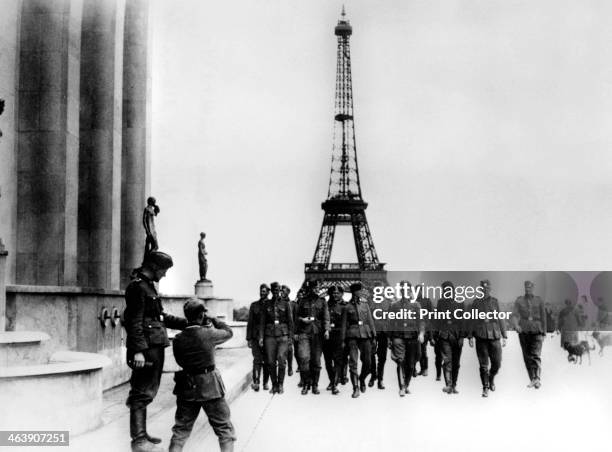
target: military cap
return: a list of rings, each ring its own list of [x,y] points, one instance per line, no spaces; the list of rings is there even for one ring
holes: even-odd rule
[[[286,290],[290,292],[290,288],[286,285],[281,285],[281,290],[284,291]]]
[[[411,285],[410,281],[404,280],[399,283],[401,287],[404,287],[405,285],[409,287],[412,287],[412,283]]]
[[[263,284],[260,284],[260,289],[265,288],[269,290],[270,290],[270,286],[265,283],[261,283]]]
[[[280,284],[277,282],[272,282],[270,285],[270,286],[272,290],[276,289],[280,289]]]
[[[534,283],[532,281],[526,280],[524,283],[525,288],[531,287],[532,288],[534,287]]]
[[[483,287],[487,286],[487,287],[491,285],[490,281],[487,279],[485,279],[480,281],[480,285]]]
[[[167,269],[171,268],[173,265],[173,261],[170,255],[160,251],[152,251],[146,255],[144,259],[143,265],[148,266],[156,270]]]
[[[360,283],[354,283],[350,285],[350,289],[351,293],[358,292],[356,291],[361,291],[363,288],[362,284]]]
[[[201,312],[206,312],[207,309],[203,300],[196,298],[189,298],[184,304],[183,309],[185,317],[190,321],[197,319],[197,318]]]

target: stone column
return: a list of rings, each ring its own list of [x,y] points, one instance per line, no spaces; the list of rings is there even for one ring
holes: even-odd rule
[[[119,289],[120,247],[121,178],[121,145],[123,65],[123,37],[125,4],[124,0],[83,0],[83,27],[81,53],[81,83],[79,189],[78,240],[78,282],[79,286]]]
[[[82,0],[23,0],[20,37],[20,64],[18,112],[18,158],[16,283],[21,284],[58,285],[74,285],[76,280],[77,207],[78,189],[79,109],[79,71],[81,40]]]
[[[131,0],[126,3],[124,45],[123,103],[122,183],[121,242],[121,276],[122,288],[128,283],[131,270],[140,265],[143,256],[145,235],[142,223],[142,213],[150,188],[150,152],[151,88],[150,65],[149,0]]]
[[[0,240],[4,239],[7,248],[13,251],[7,259],[6,281],[12,284],[15,280],[15,259],[17,219],[17,139],[16,135],[17,127],[17,105],[19,46],[19,33],[21,13],[21,0],[2,0],[2,14],[0,14],[0,99],[5,100],[5,110],[0,116]]]

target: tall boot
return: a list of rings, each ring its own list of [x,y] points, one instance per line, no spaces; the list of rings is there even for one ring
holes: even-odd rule
[[[374,354],[372,355],[371,366],[371,370],[370,379],[368,385],[369,387],[373,387],[374,383],[377,379],[377,362],[376,355]]]
[[[458,390],[456,389],[458,378],[459,370],[459,366],[453,366],[452,371],[452,393],[457,394],[458,392]]]
[[[278,387],[278,381],[277,370],[276,365],[272,365],[269,370],[270,380],[271,378],[272,387],[270,391],[270,393],[274,394],[277,393]]]
[[[312,393],[316,395],[320,394],[320,392],[318,388],[318,384],[320,375],[320,370],[314,370],[311,375],[312,381]]]
[[[357,374],[350,373],[350,379],[353,386],[353,389],[352,398],[356,398],[359,397],[360,393],[359,384],[359,379]]]
[[[287,375],[292,377],[293,373],[293,363],[294,347],[292,346],[291,345],[288,351],[287,364]]]
[[[495,391],[496,387],[494,381],[494,379],[496,375],[495,373],[490,373],[489,376],[489,387],[490,391]]]
[[[384,362],[381,363],[381,360],[379,360],[378,363],[377,373],[378,385],[377,384],[378,389],[382,390],[386,389],[383,383],[384,373]]]
[[[260,376],[261,366],[259,365],[253,365],[252,375],[252,381],[251,387],[255,392],[259,391],[260,387],[259,385],[260,381]]]
[[[446,366],[444,366],[443,373],[445,384],[445,388],[444,386],[443,391],[449,394],[453,393],[452,392],[452,376],[451,371],[449,368],[448,370]]]
[[[147,407],[143,408],[144,412],[144,419],[145,435],[148,441],[154,444],[160,444],[162,440],[158,437],[150,436],[147,430],[146,424],[147,424]]]
[[[146,426],[146,408],[138,408],[130,410],[130,434],[132,439],[131,448],[133,452],[160,452],[163,450],[147,439]]]
[[[341,368],[340,366],[336,365],[334,368],[334,374],[332,382],[332,386],[331,391],[333,395],[337,395],[339,393],[338,386],[340,380]]]
[[[233,452],[234,450],[234,441],[230,440],[230,441],[219,442],[220,450],[220,452]]]
[[[396,372],[397,370],[397,375],[399,390],[399,396],[404,398],[405,394],[405,388],[403,363],[402,362],[398,362]]]
[[[300,374],[300,378],[302,386],[301,394],[305,396],[308,392],[309,388],[309,373],[306,369],[301,369]]]
[[[285,371],[283,368],[282,372],[279,372],[278,375],[277,380],[278,378],[277,387],[277,393],[279,394],[283,394],[284,392],[284,383],[285,375]]]
[[[325,369],[326,367],[326,372],[328,376],[329,381],[329,385],[327,386],[326,390],[330,390],[334,387],[335,371],[334,367],[326,362]]]
[[[489,374],[487,369],[481,367],[480,372],[480,377],[482,385],[483,390],[482,395],[482,397],[488,397],[489,387]]]
[[[410,368],[406,365],[405,364],[404,373],[404,388],[405,394],[410,394],[409,387],[410,381],[411,383],[411,379],[414,375],[415,368],[414,364],[412,368]]]
[[[345,359],[342,365],[341,372],[341,377],[340,381],[342,385],[345,385],[348,381],[347,375],[348,373],[348,364]]]
[[[268,384],[270,376],[269,375],[269,369],[267,365],[264,365],[263,368],[263,390],[268,390],[269,388],[269,384]]]

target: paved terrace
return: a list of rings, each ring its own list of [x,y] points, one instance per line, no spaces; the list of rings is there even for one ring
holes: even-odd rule
[[[585,357],[582,366],[567,363],[565,352],[559,348],[559,337],[547,338],[543,352],[543,387],[539,390],[529,389],[516,334],[511,332],[500,373],[497,379],[497,391],[487,399],[481,398],[476,352],[465,343],[457,396],[441,393],[442,384],[435,381],[434,375],[413,379],[410,396],[398,398],[394,364],[388,360],[385,381],[387,389],[383,391],[371,388],[357,400],[350,399],[350,386],[342,386],[340,395],[334,396],[324,390],[328,379],[322,374],[322,395],[301,396],[296,385],[300,374],[286,379],[286,393],[280,396],[249,390],[240,395],[247,386],[251,362],[249,349],[219,350],[218,360],[231,400],[232,417],[238,436],[236,451],[279,451],[306,452],[344,449],[356,451],[397,451],[438,452],[452,447],[453,452],[528,451],[611,451],[612,441],[608,431],[612,421],[612,348],[603,358],[592,352],[592,366]],[[103,428],[71,440],[70,451],[129,451],[128,411],[124,404],[127,389],[125,385],[105,393],[106,407]],[[149,409],[149,431],[163,438],[162,446],[167,449],[173,424],[174,404],[172,374],[165,373],[159,395]],[[217,440],[202,412],[184,452],[218,450]]]

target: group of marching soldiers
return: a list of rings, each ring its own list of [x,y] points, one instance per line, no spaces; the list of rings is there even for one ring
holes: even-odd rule
[[[260,299],[250,305],[247,329],[247,340],[253,354],[253,390],[259,391],[260,386],[274,394],[283,394],[285,374],[293,376],[293,357],[297,361],[302,394],[320,394],[321,355],[323,355],[329,383],[327,389],[333,394],[339,394],[339,384],[347,384],[347,367],[353,389],[352,398],[357,397],[376,384],[379,389],[384,389],[384,372],[388,348],[395,363],[400,397],[409,394],[410,381],[418,375],[428,376],[427,345],[433,346],[435,357],[436,381],[445,380],[443,391],[448,394],[456,394],[463,343],[466,337],[471,348],[475,345],[479,364],[483,397],[489,397],[489,391],[495,391],[495,378],[501,366],[502,349],[506,344],[507,335],[505,322],[501,319],[487,320],[487,316],[468,322],[454,318],[428,321],[417,314],[422,309],[434,311],[432,300],[420,296],[415,300],[404,296],[398,300],[377,305],[385,310],[398,312],[415,311],[415,316],[405,316],[402,321],[376,320],[372,314],[373,306],[360,282],[350,285],[351,298],[346,302],[342,286],[332,286],[327,289],[328,300],[319,295],[317,281],[307,281],[293,302],[289,299],[290,289],[275,282],[270,285],[260,284]],[[530,387],[538,389],[541,385],[541,356],[542,343],[547,331],[544,303],[541,298],[533,294],[534,283],[525,280],[525,293],[516,300],[512,317],[512,326],[518,333]],[[475,301],[469,308],[478,312],[499,312],[499,302],[491,293],[491,281],[485,280],[480,282],[485,297]],[[447,295],[438,301],[435,308],[439,311],[465,309],[464,304],[456,301],[452,295]],[[442,294],[453,294],[453,282],[446,281],[442,285]],[[411,288],[410,282],[403,281],[399,284]],[[408,288],[403,295],[412,293]]]
[[[290,301],[290,288],[276,283],[260,285],[260,298],[250,305],[247,329],[247,340],[253,356],[253,391],[260,391],[260,386],[274,394],[283,394],[285,374],[293,375],[293,357],[297,361],[300,378],[299,385],[302,394],[320,394],[321,355],[323,355],[329,383],[327,389],[334,395],[339,393],[339,385],[347,384],[347,367],[353,388],[352,397],[357,397],[376,384],[379,389],[384,389],[384,371],[388,348],[395,364],[400,397],[410,393],[409,388],[412,377],[428,375],[427,344],[433,346],[435,355],[436,381],[445,380],[443,391],[448,394],[456,394],[463,344],[466,337],[471,348],[475,344],[479,365],[483,397],[489,397],[489,391],[495,391],[495,378],[501,366],[502,347],[506,345],[507,333],[504,320],[483,318],[467,322],[454,317],[443,320],[427,320],[418,315],[420,309],[435,310],[432,301],[419,295],[416,300],[409,298],[411,283],[404,280],[399,284],[408,288],[399,300],[376,305],[386,310],[399,312],[415,311],[415,316],[404,316],[403,320],[377,320],[372,316],[373,305],[361,283],[350,285],[351,298],[347,302],[344,298],[344,289],[340,286],[330,286],[327,291],[327,300],[318,293],[318,281],[307,281],[294,301]],[[533,294],[533,282],[525,281],[525,294],[516,299],[511,324],[518,333],[525,365],[530,381],[528,387],[539,388],[541,384],[541,347],[547,330],[544,303],[541,298]],[[479,312],[499,312],[499,301],[491,295],[491,282],[485,280],[480,282],[485,297],[474,301],[470,308]],[[439,311],[465,310],[464,303],[456,302],[452,295],[454,288],[452,281],[442,283],[442,296],[435,308]]]

